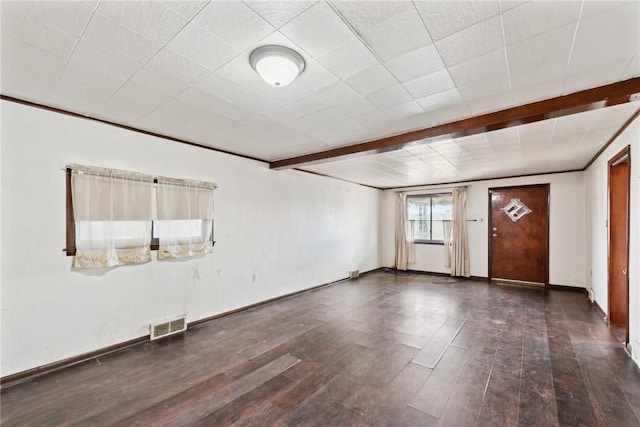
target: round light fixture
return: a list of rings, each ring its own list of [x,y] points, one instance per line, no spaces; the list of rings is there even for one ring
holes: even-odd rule
[[[291,83],[298,75],[302,73],[305,67],[305,62],[301,55],[295,51],[286,47],[274,45],[267,45],[255,49],[250,55],[249,59],[252,66],[266,83],[276,87],[282,87]]]

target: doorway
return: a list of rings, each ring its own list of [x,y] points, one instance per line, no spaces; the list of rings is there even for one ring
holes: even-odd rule
[[[489,189],[489,280],[503,281],[548,287],[549,220],[549,184],[544,184],[534,185],[494,188]]]
[[[629,341],[629,286],[628,279],[629,257],[629,219],[630,185],[630,146],[627,146],[608,162],[609,214],[608,259],[608,279],[609,323],[613,325],[624,329],[625,343]]]

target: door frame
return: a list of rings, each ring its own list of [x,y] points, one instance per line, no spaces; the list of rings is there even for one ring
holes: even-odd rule
[[[628,180],[626,183],[627,188],[626,219],[626,267],[627,273],[625,276],[627,299],[626,334],[625,344],[629,342],[629,307],[630,303],[629,296],[629,271],[630,217],[631,178],[631,146],[627,145],[610,159],[607,164],[607,282],[608,310],[607,323],[610,323],[611,313],[611,273],[612,269],[611,244],[611,226],[610,222],[611,216],[611,168],[625,160],[628,164]]]
[[[493,249],[492,244],[493,240],[492,235],[492,191],[506,189],[522,188],[541,187],[545,187],[546,201],[546,205],[545,244],[545,288],[549,288],[549,244],[550,214],[550,183],[546,183],[542,184],[538,184],[516,185],[512,186],[490,187],[488,190],[488,227],[487,231],[488,245],[488,280],[493,281],[492,264],[492,253]]]

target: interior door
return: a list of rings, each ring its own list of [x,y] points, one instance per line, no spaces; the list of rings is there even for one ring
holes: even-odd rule
[[[629,305],[628,294],[628,254],[629,232],[629,199],[630,163],[629,146],[609,161],[609,289],[609,323],[627,329],[627,343],[628,341],[628,309]]]
[[[490,203],[489,242],[489,277],[493,280],[502,279],[514,281],[548,285],[548,257],[549,225],[548,198],[549,188],[548,184],[537,185],[495,188],[489,190]]]

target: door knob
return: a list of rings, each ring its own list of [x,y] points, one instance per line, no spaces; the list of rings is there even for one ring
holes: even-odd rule
[[[622,271],[623,275],[627,276],[625,275],[627,275],[627,270],[625,267]]]

